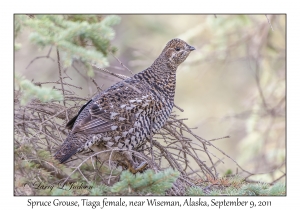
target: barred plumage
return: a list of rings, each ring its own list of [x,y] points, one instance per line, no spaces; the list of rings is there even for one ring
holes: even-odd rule
[[[132,173],[142,170],[147,165],[144,163],[139,166],[133,161],[130,151],[135,149],[153,134],[157,133],[167,120],[171,113],[174,104],[174,100],[176,81],[176,72],[177,68],[188,56],[191,51],[196,49],[180,39],[173,39],[167,43],[161,54],[154,62],[151,66],[143,71],[112,86],[92,99],[80,109],[78,115],[68,122],[67,126],[71,131],[67,138],[55,155],[55,156],[61,163],[65,161],[75,154],[87,150],[91,150],[98,151],[103,149],[116,147],[122,149],[126,149],[130,152],[121,152],[114,156],[114,160],[121,161],[125,161],[127,166]]]

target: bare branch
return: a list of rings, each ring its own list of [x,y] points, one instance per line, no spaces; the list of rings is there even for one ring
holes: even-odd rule
[[[267,15],[265,15],[267,19],[271,29],[273,30],[271,31],[274,31],[271,23]]]
[[[26,69],[28,69],[32,63],[33,63],[37,60],[43,58],[48,58],[52,60],[54,62],[56,61],[54,59],[50,57],[50,54],[52,50],[52,46],[51,46],[46,56],[38,56],[36,57],[32,60],[30,62],[27,66]]]

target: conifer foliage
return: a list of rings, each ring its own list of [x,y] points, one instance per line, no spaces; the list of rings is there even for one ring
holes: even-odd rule
[[[15,79],[16,84],[18,85],[23,94],[21,98],[21,105],[24,105],[28,103],[28,101],[34,98],[38,98],[39,100],[43,102],[47,102],[52,100],[56,100],[61,101],[63,98],[62,94],[58,91],[47,87],[40,87],[35,85],[24,77],[25,76],[21,76],[18,74],[16,74]]]
[[[179,176],[179,172],[171,169],[167,169],[156,174],[153,170],[148,170],[143,173],[138,173],[136,176],[128,171],[124,171],[121,175],[120,181],[115,184],[110,190],[115,193],[126,194],[138,194],[136,193],[144,194],[148,194],[161,195],[171,188],[173,184]]]
[[[117,49],[111,46],[110,41],[115,37],[115,32],[112,27],[120,22],[120,17],[112,15],[108,16],[94,15],[15,15],[15,38],[21,33],[23,28],[29,28],[31,32],[29,38],[31,42],[42,48],[48,47],[55,48],[59,51],[62,62],[60,65],[64,68],[70,67],[75,60],[83,63],[87,70],[87,74],[90,78],[94,76],[94,72],[92,65],[103,67],[108,66],[107,54],[111,52],[114,53]],[[42,101],[49,101],[53,99],[62,100],[62,96],[56,90],[52,90],[46,87],[42,88],[36,87],[27,80],[21,76],[17,74],[16,83],[24,93],[22,97],[23,104],[28,102],[31,98],[37,98]],[[15,43],[15,48],[16,50],[20,48],[20,44]]]
[[[229,176],[225,176],[221,178],[215,179],[210,178],[205,181],[201,180],[196,183],[196,186],[189,187],[186,192],[187,195],[192,196],[201,196],[205,195],[212,196],[218,195],[235,196],[239,195],[250,196],[265,196],[269,195],[276,196],[285,195],[286,193],[285,184],[281,182],[273,183],[270,184],[262,182],[255,182],[253,183],[245,181],[245,179],[238,175],[231,175]]]

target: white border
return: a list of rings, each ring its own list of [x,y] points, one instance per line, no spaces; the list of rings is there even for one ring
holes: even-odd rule
[[[1,60],[3,64],[1,70],[5,77],[1,77],[1,116],[0,120],[1,124],[1,157],[1,183],[0,187],[1,197],[1,209],[26,207],[28,197],[14,197],[13,192],[13,84],[13,14],[18,13],[121,13],[217,13],[287,13],[287,67],[290,71],[287,71],[288,90],[287,95],[288,101],[287,120],[287,144],[288,176],[287,197],[240,197],[240,199],[249,201],[268,200],[272,201],[272,209],[289,206],[296,210],[298,195],[297,191],[299,184],[298,178],[300,170],[298,165],[299,153],[299,139],[297,131],[299,130],[299,87],[299,53],[299,13],[296,1],[269,1],[271,0],[259,1],[255,0],[249,1],[193,1],[189,0],[181,1],[159,1],[155,0],[147,1],[133,1],[129,0],[123,1],[60,1],[55,0],[49,1],[11,1],[2,4],[0,22],[1,20],[0,44],[2,53]],[[40,200],[52,200],[56,197],[31,197],[31,199]],[[58,197],[62,200],[76,200],[80,201],[80,197]],[[125,197],[126,200],[145,200],[145,197]],[[210,200],[214,198],[219,200],[224,199],[221,197],[204,197],[201,199]],[[170,200],[174,200],[174,197],[158,197],[158,199]],[[88,197],[92,200],[102,200],[104,197]],[[184,200],[186,197],[177,197],[176,200]],[[226,197],[226,200],[236,199],[234,197]],[[109,199],[115,199],[113,196]],[[143,208],[152,208],[143,206]],[[233,207],[224,207],[228,209]]]

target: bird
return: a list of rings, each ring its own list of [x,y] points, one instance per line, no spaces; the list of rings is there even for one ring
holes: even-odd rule
[[[82,106],[77,115],[70,120],[66,125],[70,131],[66,139],[53,156],[61,163],[65,162],[74,155],[86,151],[92,151],[97,152],[117,148],[113,155],[110,152],[102,153],[102,159],[111,159],[118,162],[133,174],[143,171],[147,166],[147,162],[138,163],[133,157],[133,152],[148,140],[164,126],[170,115],[174,105],[174,101],[176,82],[176,71],[179,65],[184,62],[189,55],[195,48],[179,38],[174,38],[168,42],[157,59],[153,62],[151,66],[140,72],[124,80],[117,83],[95,96],[84,105]]]

